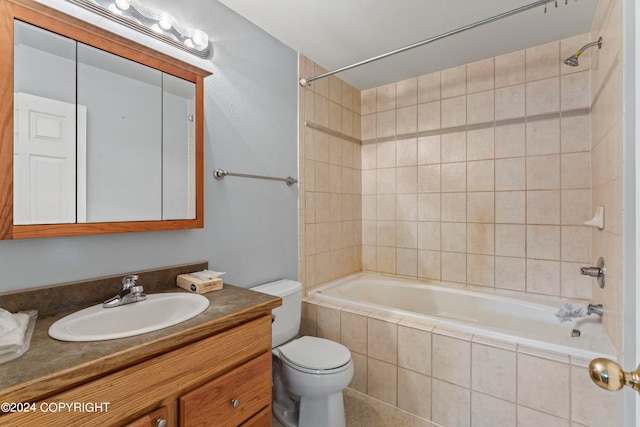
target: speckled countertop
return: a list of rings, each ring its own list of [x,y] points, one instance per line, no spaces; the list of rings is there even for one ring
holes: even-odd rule
[[[37,319],[29,350],[20,357],[0,365],[0,402],[34,402],[93,379],[197,341],[268,313],[282,304],[280,298],[225,284],[224,289],[204,294],[210,301],[210,306],[201,314],[189,320],[165,329],[132,337],[98,342],[64,342],[49,338],[47,331],[52,323],[76,309]],[[160,291],[181,292],[180,288],[174,287]]]

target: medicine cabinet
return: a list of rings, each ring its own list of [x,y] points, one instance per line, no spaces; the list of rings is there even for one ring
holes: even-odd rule
[[[0,123],[0,175],[0,239],[10,239],[197,228],[203,227],[203,80],[210,73],[30,0],[0,0],[0,55],[6,59],[0,67]]]

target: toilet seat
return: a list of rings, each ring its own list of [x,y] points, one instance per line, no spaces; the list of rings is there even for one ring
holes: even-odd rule
[[[351,362],[351,353],[345,346],[333,341],[321,338],[304,336],[277,348],[283,361],[292,368],[304,372],[319,374],[328,374],[337,373],[348,368],[349,362]]]

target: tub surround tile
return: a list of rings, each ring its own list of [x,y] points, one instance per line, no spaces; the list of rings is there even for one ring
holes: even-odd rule
[[[517,408],[517,427],[537,427],[541,426],[550,427],[570,427],[570,422],[566,419],[564,419],[554,416],[519,405]]]
[[[317,336],[338,342],[340,342],[340,319],[341,313],[339,308],[330,308],[320,304],[317,308]]]
[[[603,426],[608,425],[615,426],[622,425],[622,397],[621,393],[613,393],[602,389],[598,387],[591,381],[587,368],[573,365],[571,368],[571,420],[587,425],[598,426]]]
[[[364,354],[367,352],[367,336],[366,332],[367,328],[367,319],[366,315],[357,314],[342,310],[340,326],[341,327],[340,342],[353,352]]]
[[[475,427],[511,427],[515,425],[516,419],[516,404],[502,400],[476,392],[471,392],[471,424]]]
[[[462,387],[470,387],[470,375],[471,371],[470,350],[471,346],[470,342],[461,340],[440,334],[440,328],[435,328],[432,339],[432,370],[434,378],[456,384]],[[456,354],[456,358],[451,356]]]
[[[515,349],[511,350],[477,343],[474,339],[471,350],[471,388],[482,393],[510,402],[516,402],[516,354]]]
[[[398,327],[398,366],[426,375],[431,375],[432,333],[421,328],[429,328],[429,327],[412,324],[407,322],[401,322]]]
[[[568,363],[563,363],[519,353],[517,357],[517,400],[518,404],[566,419],[570,416],[570,368]]]
[[[426,419],[431,419],[431,377],[402,368],[398,368],[398,385],[397,406],[401,409]]]
[[[370,396],[392,405],[396,406],[397,402],[397,366],[393,364],[384,362],[371,357],[367,359],[367,394]]]
[[[470,390],[462,387],[433,378],[432,383],[432,420],[444,426],[466,427],[470,426],[471,401]]]
[[[352,380],[349,386],[353,389],[363,393],[367,393],[367,370],[368,368],[366,355],[358,353],[352,351],[351,356],[354,366],[354,375]]]
[[[393,323],[386,320],[381,320],[374,317],[369,317],[367,325],[367,354],[369,357],[393,364],[397,364],[398,331],[397,320]]]

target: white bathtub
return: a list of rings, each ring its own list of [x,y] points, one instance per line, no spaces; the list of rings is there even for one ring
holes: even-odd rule
[[[423,283],[366,273],[357,273],[328,283],[311,291],[308,297],[342,306],[347,306],[399,316],[408,320],[419,320],[433,325],[451,328],[472,334],[584,358],[606,357],[616,358],[599,316],[592,315],[561,324],[554,315],[565,301],[536,297],[507,296],[491,292],[473,291]],[[571,337],[573,329],[580,330],[580,337]]]

